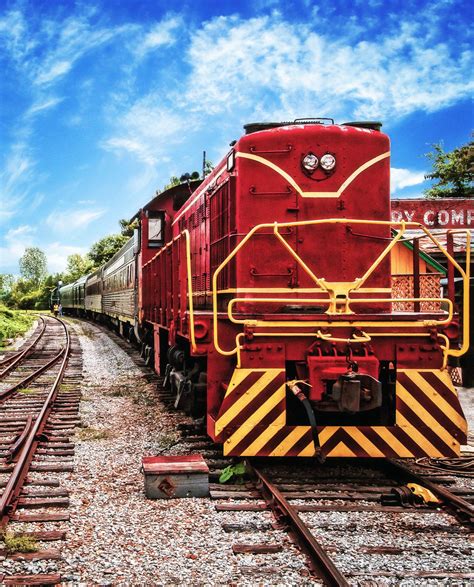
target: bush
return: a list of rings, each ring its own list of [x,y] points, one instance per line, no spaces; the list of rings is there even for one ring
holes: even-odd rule
[[[8,339],[14,338],[26,332],[31,326],[35,319],[34,315],[21,311],[10,310],[3,305],[0,305],[0,346],[5,345],[5,341]]]

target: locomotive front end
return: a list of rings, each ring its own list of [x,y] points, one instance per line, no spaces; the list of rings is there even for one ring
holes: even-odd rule
[[[209,363],[208,429],[216,440],[222,441],[226,455],[247,456],[404,457],[457,455],[466,437],[466,422],[446,368],[449,356],[457,356],[465,350],[465,341],[459,349],[454,343],[456,317],[452,300],[421,294],[418,287],[409,297],[395,297],[390,259],[399,246],[406,246],[406,231],[411,224],[390,222],[389,141],[378,123],[351,123],[337,125],[320,120],[293,124],[248,125],[248,134],[237,143],[227,159],[228,186],[211,199],[211,258],[213,331],[213,359]],[[437,242],[449,263],[453,263],[465,281],[470,277]]]

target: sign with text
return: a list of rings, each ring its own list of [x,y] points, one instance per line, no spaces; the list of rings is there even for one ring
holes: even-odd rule
[[[391,199],[391,216],[393,222],[401,222],[401,221],[422,223],[425,227],[450,229],[457,228],[474,228],[474,197],[472,200],[466,199],[440,199],[436,200],[422,199]]]

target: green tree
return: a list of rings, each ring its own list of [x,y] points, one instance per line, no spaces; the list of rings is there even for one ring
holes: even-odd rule
[[[16,280],[12,286],[10,294],[10,305],[16,308],[23,309],[34,309],[35,303],[39,298],[41,294],[40,286],[31,279],[22,278]]]
[[[129,239],[129,238],[120,234],[116,234],[107,236],[94,243],[89,251],[88,256],[92,262],[94,269],[99,267],[108,261]]]
[[[15,277],[11,274],[0,274],[0,303],[7,304],[5,305],[10,305],[11,299],[11,294],[12,288],[15,282]]]
[[[139,223],[137,218],[132,222],[129,221],[125,219],[121,219],[120,218],[119,223],[121,230],[121,234],[126,237],[131,238],[133,235],[135,229],[138,228]]]
[[[171,188],[180,184],[181,183],[180,179],[176,176],[171,176],[169,180],[168,184],[165,185],[161,191],[158,191],[158,193],[160,193],[165,191]]]
[[[204,165],[204,177],[205,177],[211,173],[213,171],[214,167],[213,163],[209,160],[206,159]]]
[[[27,247],[23,255],[19,260],[20,272],[24,279],[31,282],[36,288],[47,277],[47,261],[45,253],[37,247]]]
[[[442,143],[434,144],[433,150],[425,155],[432,163],[433,170],[424,178],[436,180],[434,184],[423,193],[429,198],[451,197],[462,198],[470,198],[474,196],[474,144],[472,141],[450,152],[445,152]]]
[[[74,253],[67,257],[67,264],[66,271],[63,278],[64,283],[71,283],[90,272],[93,266],[93,264],[91,260],[87,254],[83,256],[78,253]]]

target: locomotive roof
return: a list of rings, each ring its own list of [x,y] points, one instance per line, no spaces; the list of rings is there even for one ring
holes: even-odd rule
[[[294,121],[274,122],[259,122],[249,123],[244,125],[245,134],[251,134],[257,132],[286,126],[305,125],[335,125],[334,119],[330,118],[308,118],[306,119],[295,119]],[[382,123],[378,121],[355,121],[351,122],[346,122],[336,126],[350,126],[354,127],[380,131]]]
[[[160,200],[164,198],[173,198],[175,210],[179,209],[198,187],[202,183],[203,179],[198,179],[196,180],[191,180],[189,182],[183,182],[160,192],[157,191],[155,197],[146,204],[139,210],[136,212],[129,222],[131,223],[139,217],[141,211],[151,209]]]

